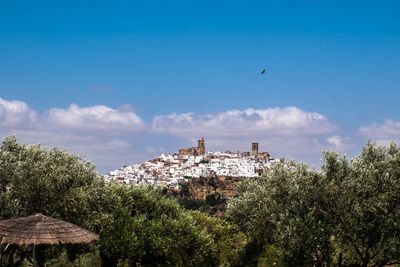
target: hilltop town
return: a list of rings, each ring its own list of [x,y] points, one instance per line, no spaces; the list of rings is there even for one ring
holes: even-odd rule
[[[189,178],[217,176],[234,177],[245,177],[249,178],[261,176],[270,166],[275,160],[266,152],[258,152],[258,143],[252,143],[252,152],[232,153],[231,151],[219,152],[206,152],[205,147],[205,140],[203,138],[198,141],[198,146],[185,149],[179,149],[178,153],[171,153],[161,154],[160,157],[147,161],[142,164],[138,164],[129,166],[125,166],[117,170],[111,171],[105,178],[107,182],[116,182],[126,184],[134,185],[142,183],[148,183],[178,189],[181,183],[186,183]]]

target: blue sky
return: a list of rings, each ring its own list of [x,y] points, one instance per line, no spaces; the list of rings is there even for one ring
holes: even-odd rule
[[[191,146],[199,137],[204,136],[208,150],[250,150],[250,141],[260,141],[260,148],[275,155],[319,165],[322,150],[329,149],[352,155],[357,154],[367,139],[374,139],[380,144],[400,141],[400,112],[398,104],[400,97],[400,4],[396,1],[115,1],[86,1],[0,1],[0,137],[15,133],[21,142],[60,146],[72,152],[85,154],[103,173],[121,166],[146,160],[165,152],[173,152],[182,147]],[[267,68],[266,75],[259,75],[262,68]]]

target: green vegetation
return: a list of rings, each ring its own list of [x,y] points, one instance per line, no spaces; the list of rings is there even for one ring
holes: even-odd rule
[[[321,173],[309,168],[304,164],[297,164],[293,162],[280,162],[265,176],[259,179],[244,181],[239,188],[240,196],[229,201],[226,217],[249,236],[245,257],[254,264],[267,261],[268,257],[277,259],[277,263],[286,266],[329,266],[333,264],[340,266],[354,264],[361,266],[383,266],[400,262],[400,256],[400,188],[400,148],[393,144],[388,147],[378,147],[369,142],[358,157],[352,160],[333,152],[324,152],[324,163]]]
[[[175,198],[165,196],[159,188],[147,187],[131,187],[115,184],[106,185],[101,177],[96,173],[94,165],[83,158],[57,149],[50,150],[40,145],[20,145],[12,135],[5,139],[0,149],[0,219],[24,216],[39,212],[49,216],[71,222],[100,234],[100,240],[90,245],[76,245],[40,246],[39,266],[45,262],[53,266],[99,266],[99,262],[104,266],[218,266],[230,258],[232,251],[220,250],[221,236],[216,233],[225,229],[227,233],[233,233],[231,225],[219,219],[213,219],[217,227],[214,232],[213,226],[197,223],[200,217],[181,207]],[[30,265],[32,253],[31,247],[12,245],[6,248],[3,244],[3,261],[9,266]],[[233,238],[227,238],[227,244],[239,249],[236,232]]]
[[[132,267],[138,264],[145,266],[152,266],[165,265],[172,266],[176,265],[183,266],[208,266],[215,265],[216,257],[213,249],[211,237],[203,232],[201,228],[197,226],[192,216],[178,204],[175,200],[162,195],[160,191],[150,187],[130,187],[118,185],[109,186],[110,194],[114,199],[114,204],[111,213],[110,221],[102,226],[99,232],[101,236],[100,245],[100,252],[105,266],[116,266],[119,261]]]
[[[181,187],[179,191],[168,192],[168,190],[165,190],[165,194],[170,194],[178,198],[178,202],[186,209],[193,210],[197,210],[211,216],[220,216],[226,211],[227,203],[227,198],[222,196],[218,189],[224,190],[226,187],[225,181],[221,181],[218,177],[210,176],[212,177],[201,177],[193,178],[187,183],[181,183],[180,185]],[[203,194],[196,195],[196,188],[200,189],[206,187],[207,187],[206,191],[209,193],[203,198]],[[193,189],[189,189],[190,186]]]
[[[106,184],[96,171],[94,165],[83,158],[57,149],[49,149],[40,145],[20,145],[13,136],[5,138],[0,148],[0,219],[27,216],[37,212],[74,223],[100,234],[100,240],[89,245],[75,245],[41,246],[39,264],[50,266],[256,266],[380,266],[397,264],[400,260],[400,169],[400,147],[393,144],[388,147],[381,147],[368,143],[357,158],[350,159],[333,152],[324,152],[324,164],[321,171],[308,168],[305,164],[283,161],[276,163],[266,175],[258,179],[246,179],[238,185],[239,196],[228,200],[228,210],[222,218],[212,218],[201,212],[205,208],[225,204],[218,194],[207,196],[205,200],[177,199],[164,193],[161,189],[148,186],[131,187],[115,184]],[[3,261],[9,266],[28,266],[32,255],[31,247],[10,245],[5,252],[3,244]],[[183,188],[181,197],[188,197],[188,188]],[[213,179],[207,184],[213,187]]]
[[[199,199],[181,198],[177,199],[179,204],[184,208],[188,210],[191,210],[204,212],[209,209],[209,205],[203,200]]]
[[[15,136],[4,138],[0,151],[0,219],[28,216],[38,212],[51,217],[62,219],[86,228],[91,229],[91,222],[97,215],[101,213],[106,191],[104,181],[95,170],[95,166],[81,157],[56,149],[49,150],[45,147],[40,145],[24,145],[17,143]],[[5,257],[12,262],[18,263],[31,256],[30,247],[21,247],[14,245],[5,250]],[[61,246],[69,252],[70,259],[74,259],[77,253],[85,252],[94,246],[78,246]],[[46,258],[58,257],[60,250],[42,251],[41,255],[48,254]],[[44,260],[39,258],[39,264]]]
[[[194,219],[199,227],[207,232],[211,236],[213,241],[214,251],[216,252],[217,262],[216,266],[239,266],[244,264],[241,261],[241,252],[244,248],[247,242],[246,236],[240,231],[238,227],[224,220],[217,218],[210,217],[198,211],[191,212],[191,214]]]

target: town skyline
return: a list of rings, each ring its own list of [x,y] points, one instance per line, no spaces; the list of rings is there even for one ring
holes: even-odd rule
[[[176,190],[180,189],[182,183],[187,183],[188,179],[206,177],[204,178],[219,177],[252,178],[259,177],[269,170],[274,162],[279,162],[279,159],[275,159],[267,152],[258,152],[258,142],[251,143],[251,152],[229,151],[222,152],[218,151],[213,152],[205,150],[205,141],[203,136],[198,142],[198,147],[182,148],[176,153],[163,153],[159,157],[146,161],[141,164],[134,164],[110,171],[105,177],[106,182],[113,182],[130,185],[147,184],[152,184],[161,186]]]

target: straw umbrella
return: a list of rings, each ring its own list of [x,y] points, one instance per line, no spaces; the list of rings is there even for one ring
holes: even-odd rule
[[[82,228],[71,223],[45,216],[39,213],[30,216],[0,221],[0,244],[16,244],[20,245],[29,244],[33,245],[33,262],[34,266],[37,266],[36,253],[36,245],[42,244],[89,243],[99,239],[99,235]]]

